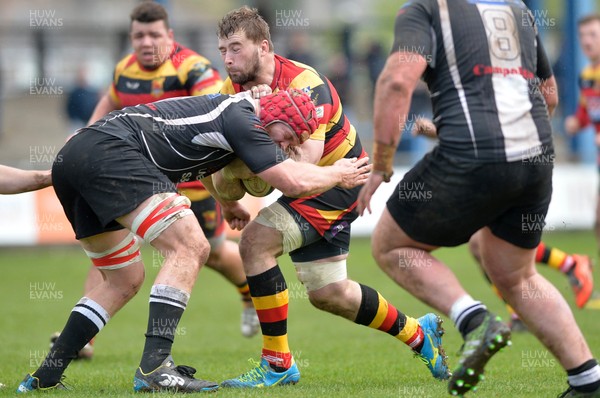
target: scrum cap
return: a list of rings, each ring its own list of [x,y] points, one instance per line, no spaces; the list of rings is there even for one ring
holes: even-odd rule
[[[260,98],[260,119],[264,127],[276,122],[281,122],[287,124],[297,135],[301,143],[307,140],[311,134],[315,131],[318,126],[318,122],[316,116],[316,108],[308,95],[300,90],[294,89],[280,90],[277,92]]]

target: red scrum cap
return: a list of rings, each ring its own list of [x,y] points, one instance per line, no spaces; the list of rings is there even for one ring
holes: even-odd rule
[[[260,98],[260,119],[264,127],[276,122],[281,122],[287,124],[297,135],[301,143],[307,140],[311,134],[315,131],[318,126],[316,115],[316,109],[310,97],[305,93],[299,90],[292,89],[280,90],[277,92]]]

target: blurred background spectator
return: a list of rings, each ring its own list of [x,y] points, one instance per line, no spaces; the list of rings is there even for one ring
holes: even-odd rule
[[[89,84],[86,67],[83,65],[78,68],[75,84],[68,92],[65,107],[66,114],[70,123],[69,130],[69,134],[80,128],[85,126],[89,120],[99,99],[100,94],[99,90]]]
[[[0,108],[0,160],[11,165],[26,168],[30,144],[62,146],[65,135],[75,127],[71,122],[81,118],[93,96],[94,87],[104,87],[108,85],[114,64],[130,50],[128,41],[129,19],[126,11],[138,4],[137,0],[106,0],[99,2],[84,0],[56,0],[49,2],[42,0],[3,0],[0,4]],[[276,51],[290,58],[327,72],[342,98],[345,111],[349,112],[367,150],[371,147],[373,85],[392,46],[389,30],[399,8],[406,1],[372,0],[282,0],[222,0],[218,2],[199,2],[195,0],[161,0],[162,4],[168,8],[178,41],[205,56],[223,73],[223,68],[216,42],[216,22],[227,12],[243,4],[258,7],[270,24]],[[578,161],[593,164],[596,152],[592,132],[572,138],[565,135],[562,128],[563,116],[573,112],[578,96],[577,77],[586,62],[579,49],[576,22],[578,18],[597,9],[597,0],[583,0],[560,2],[548,0],[526,0],[527,5],[532,9],[548,53],[554,63],[559,84],[561,107],[554,118],[558,162]],[[398,164],[413,164],[433,144],[420,138],[415,141],[406,132],[397,159]],[[426,90],[418,90],[413,100],[412,115],[429,115],[431,111]],[[66,97],[74,95],[76,107],[68,106],[70,119],[62,118],[64,104],[72,101]],[[82,80],[80,66],[72,60],[86,60],[86,78]],[[35,117],[30,116],[35,108]]]

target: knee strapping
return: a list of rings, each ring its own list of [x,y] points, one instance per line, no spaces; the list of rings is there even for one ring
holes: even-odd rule
[[[314,291],[322,288],[332,283],[338,282],[347,279],[346,260],[338,260],[340,261],[328,262],[294,262],[298,279],[303,283],[308,291]]]
[[[114,247],[100,253],[97,253],[85,250],[86,253],[91,260],[93,264],[97,269],[112,270],[123,268],[136,262],[141,261],[140,246],[136,237],[133,233],[129,233],[121,242]]]
[[[301,247],[303,239],[298,223],[294,218],[282,205],[275,201],[274,203],[260,211],[255,220],[258,224],[277,230],[282,234],[282,244],[283,254],[290,252]]]
[[[190,208],[191,204],[190,200],[186,197],[175,193],[161,193],[154,196],[150,202],[135,218],[132,225],[132,231],[147,242],[151,242],[155,239],[167,228],[177,220],[193,213]]]

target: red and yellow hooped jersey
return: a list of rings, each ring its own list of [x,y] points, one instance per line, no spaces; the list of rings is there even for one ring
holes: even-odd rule
[[[318,165],[323,166],[330,165],[341,158],[363,157],[367,155],[363,149],[355,129],[344,114],[339,96],[336,90],[327,78],[311,67],[301,63],[287,59],[275,54],[275,69],[274,78],[270,86],[274,92],[283,89],[293,88],[302,90],[308,94],[315,104],[320,125],[310,138],[324,141],[324,151]],[[303,198],[290,198],[283,196],[278,200],[302,216],[329,242],[340,247],[348,247],[350,225],[358,216],[354,211],[360,187],[348,190],[336,187],[328,191]],[[227,94],[233,94],[244,90],[227,77],[220,92]]]
[[[302,90],[310,95],[317,109],[317,115],[319,119],[319,126],[310,138],[324,141],[324,151],[318,165],[322,166],[329,165],[344,157],[361,157],[366,155],[363,150],[355,129],[344,113],[338,93],[328,79],[309,66],[280,56],[275,53],[275,69],[274,78],[270,85],[273,92],[283,89],[293,88]],[[243,91],[241,85],[233,83],[230,78],[226,78],[220,93],[233,94]]]
[[[125,57],[116,65],[112,84],[109,89],[110,98],[118,108],[152,102],[174,97],[204,95],[219,92],[223,82],[217,70],[213,68],[209,60],[193,51],[174,42],[173,51],[165,62],[157,68],[152,70],[146,69],[138,62],[135,54],[130,54]],[[188,184],[185,189],[181,187],[180,193],[187,196],[193,201],[198,201],[211,197],[200,181],[195,181]]]
[[[590,65],[583,69],[579,77],[580,97],[576,115],[581,126],[584,127],[593,124],[597,133],[600,133],[600,65],[595,67]]]
[[[206,58],[174,42],[172,53],[168,59],[157,68],[152,70],[144,68],[138,61],[135,54],[129,54],[120,61],[115,68],[113,81],[109,89],[110,98],[118,108],[152,102],[163,99],[182,96],[201,95],[219,92],[222,85],[222,81],[218,72]]]

